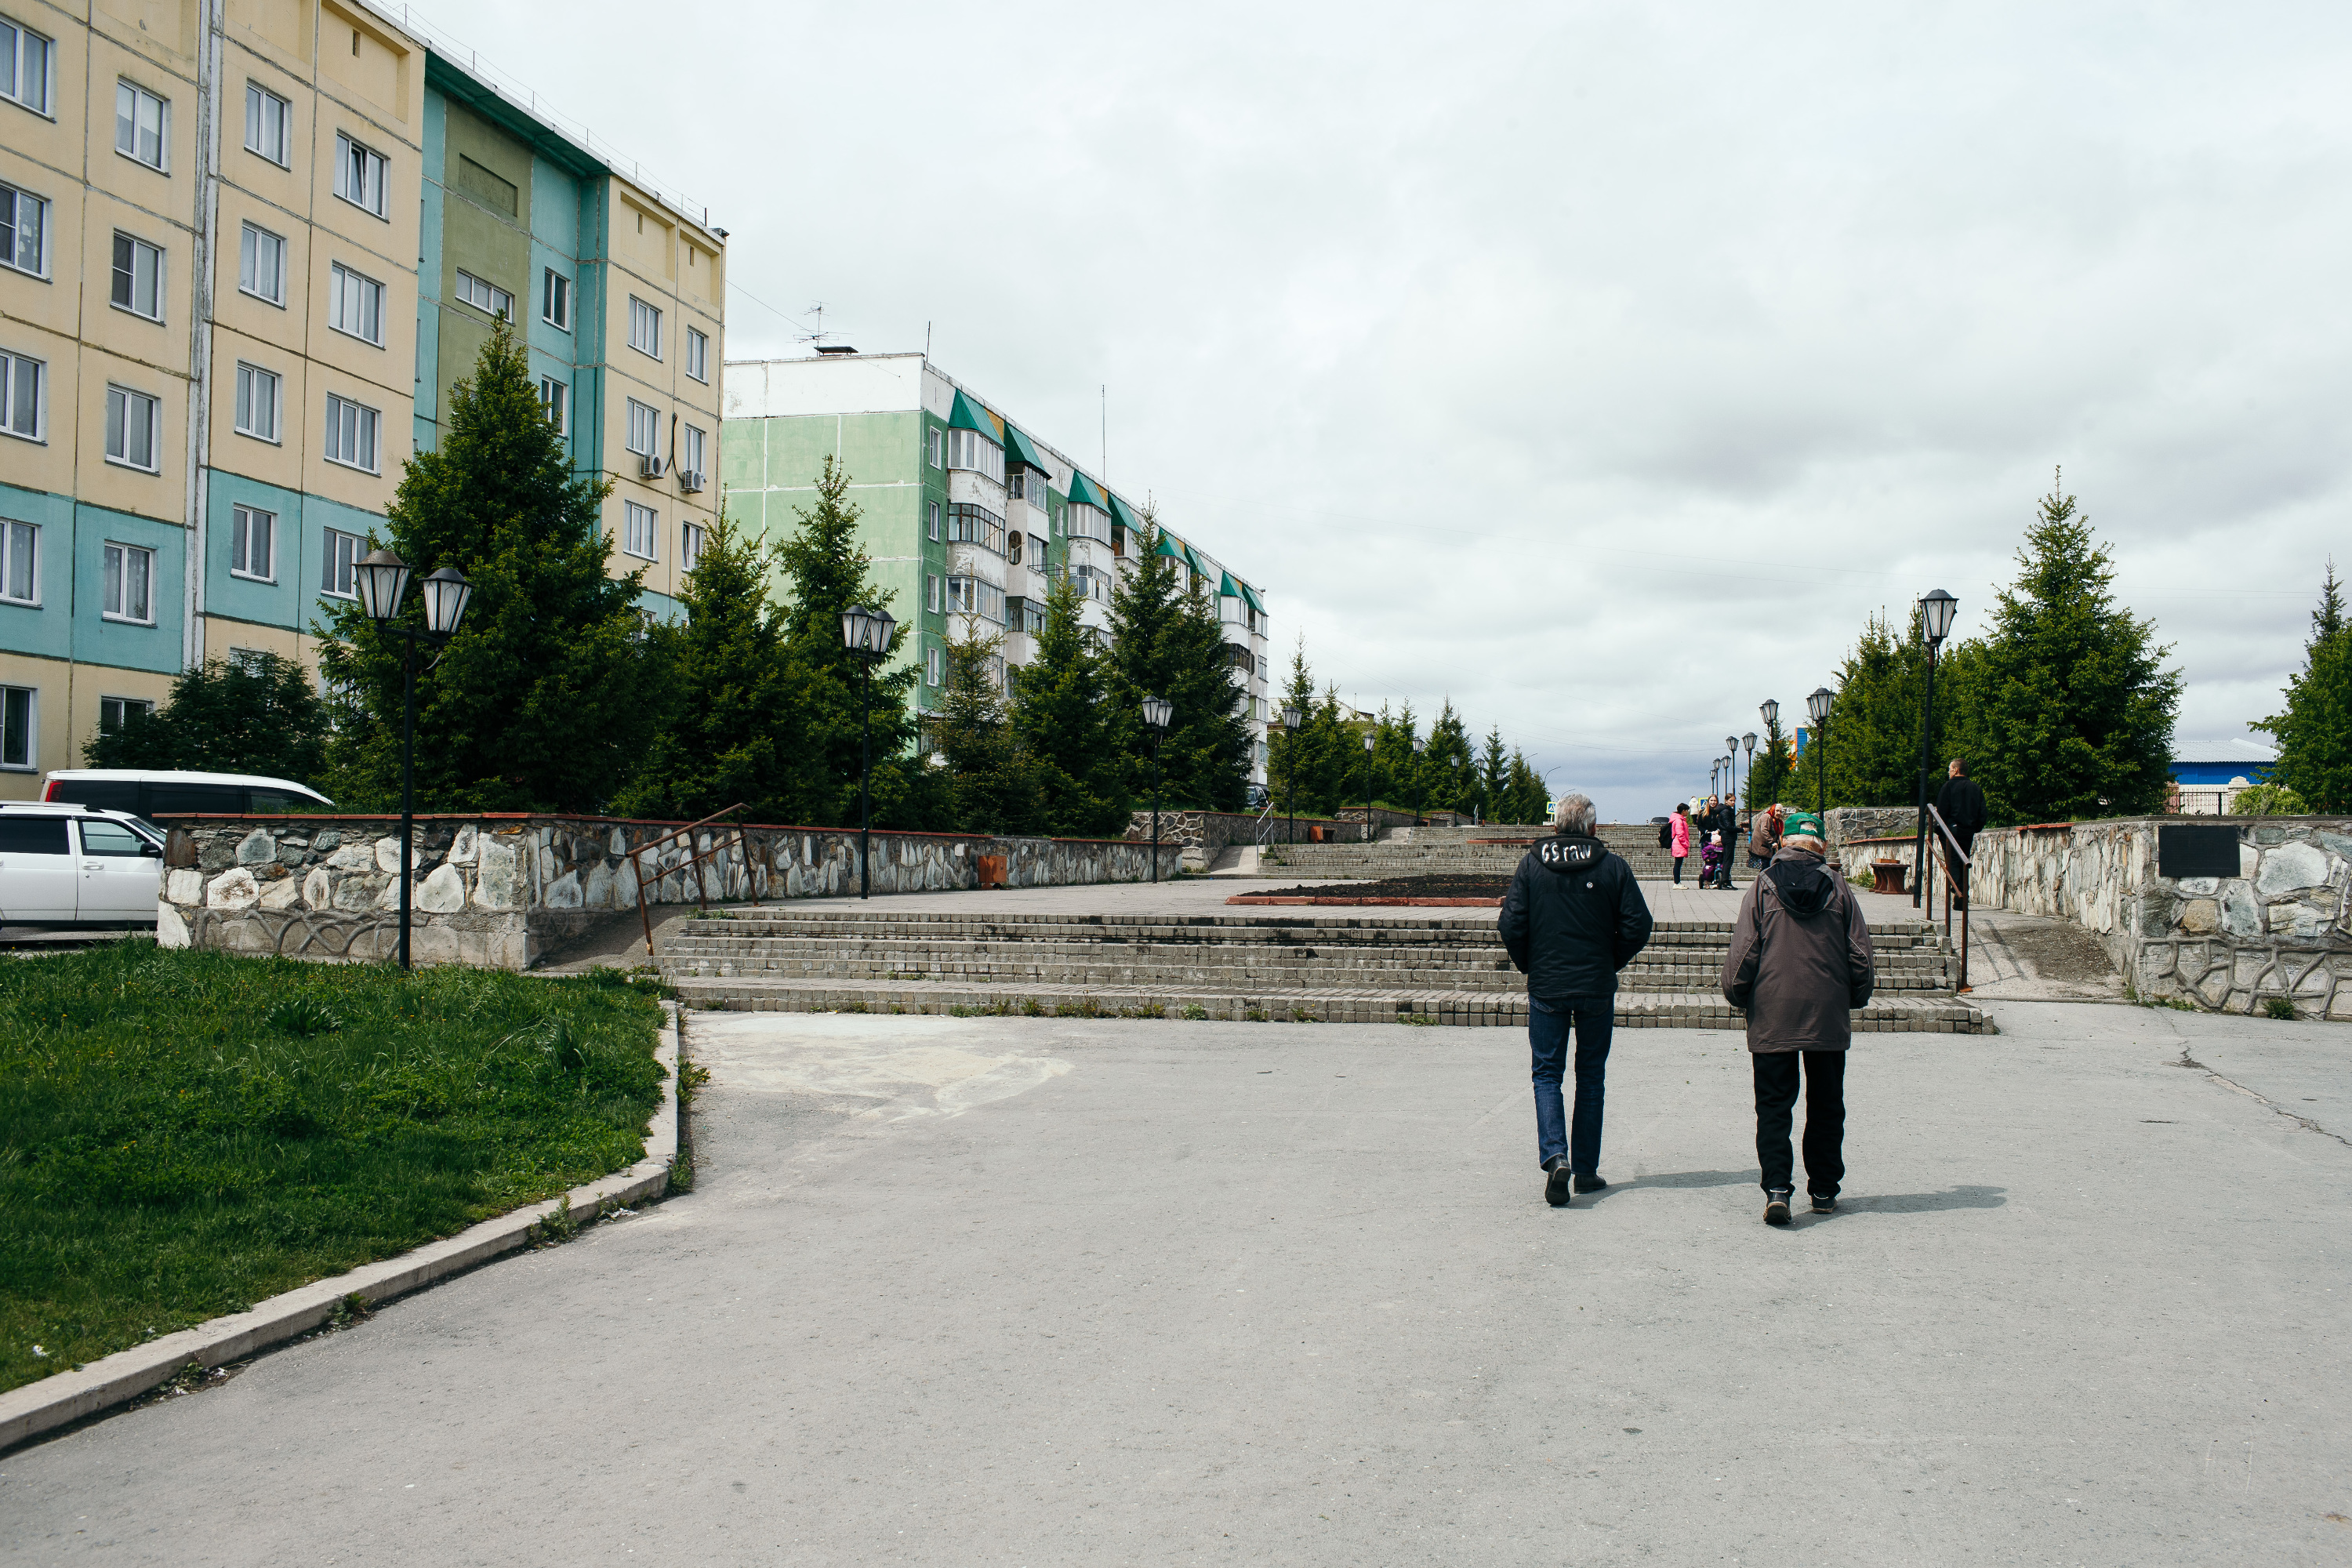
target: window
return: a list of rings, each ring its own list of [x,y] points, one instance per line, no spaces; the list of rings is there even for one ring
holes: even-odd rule
[[[156,470],[160,404],[154,396],[110,384],[106,393],[107,422],[105,458],[111,462],[151,471]]]
[[[163,266],[163,251],[146,242],[119,232],[112,237],[112,305],[152,321],[161,321]]]
[[[285,295],[286,241],[280,237],[247,222],[242,227],[239,285],[240,290],[283,307]]]
[[[102,619],[152,623],[151,591],[153,552],[146,548],[110,542],[103,546]]]
[[[1011,531],[1007,536],[1006,556],[1009,563],[1014,564],[1021,564],[1024,558],[1024,534],[1019,531]]]
[[[380,471],[379,439],[380,415],[377,411],[359,405],[331,393],[327,398],[325,455],[329,460],[373,473]]]
[[[42,439],[46,363],[27,356],[0,352],[0,432],[32,440]]]
[[[624,501],[624,534],[622,547],[625,552],[650,561],[656,558],[656,542],[657,535],[657,512],[653,509],[630,501]]]
[[[627,426],[626,449],[640,456],[654,456],[658,454],[658,411],[630,398],[627,402]]]
[[[940,503],[935,501],[928,503],[928,538],[933,542],[940,539]]]
[[[1022,614],[1019,628],[1034,636],[1045,630],[1047,614],[1046,604],[1034,599],[1024,599],[1022,603]]]
[[[1001,555],[1005,547],[1005,530],[1003,519],[975,504],[959,503],[949,506],[947,537],[950,542],[978,542]]]
[[[0,521],[0,602],[30,605],[38,604],[37,549],[38,525],[16,521]]]
[[[541,397],[543,409],[558,434],[569,434],[569,384],[555,377],[542,377],[541,384]]]
[[[709,338],[697,329],[688,328],[687,331],[687,374],[696,380],[707,383],[709,379],[708,367]]]
[[[684,426],[680,456],[680,466],[683,472],[701,474],[706,472],[704,465],[707,433],[689,425]]]
[[[159,171],[164,169],[165,100],[130,82],[119,80],[117,97],[116,151]]]
[[[1102,510],[1087,504],[1074,504],[1065,513],[1065,536],[1073,539],[1090,539],[1108,544],[1110,541],[1109,518]]]
[[[542,314],[544,321],[560,329],[569,331],[571,324],[571,279],[551,268],[544,270],[543,284]]]
[[[0,768],[31,771],[35,766],[35,690],[24,688],[0,686]]]
[[[232,574],[259,581],[275,582],[274,546],[278,518],[274,512],[238,504],[234,510],[230,564]]]
[[[937,646],[926,649],[925,663],[926,684],[934,688],[940,686],[942,679],[942,667],[941,651]]]
[[[8,185],[0,184],[0,264],[37,276],[46,276],[45,246],[47,201]]]
[[[0,98],[6,98],[45,116],[50,110],[49,89],[54,62],[54,45],[50,39],[5,19],[0,19]]]
[[[383,344],[383,285],[337,264],[331,268],[330,323],[334,329],[380,347]]]
[[[148,717],[153,714],[155,704],[152,700],[114,697],[100,697],[100,730],[102,734],[120,733],[134,717]],[[113,828],[132,846],[126,849],[106,851],[110,853],[138,854],[137,840],[127,829],[109,822],[103,825]],[[86,847],[91,842],[93,823],[85,818],[83,835]]]
[[[339,132],[336,140],[335,195],[381,217],[387,216],[386,162],[382,155]]]
[[[278,437],[281,388],[279,374],[241,362],[236,365],[235,422],[236,432],[276,443]]]
[[[633,296],[629,302],[629,346],[657,359],[661,358],[660,337],[661,313],[659,310]]]
[[[1002,589],[975,577],[951,575],[947,580],[948,608],[950,613],[982,618],[1002,626],[1005,618],[1005,595]]]
[[[288,100],[253,83],[248,83],[247,95],[245,148],[281,166],[290,167],[290,106]]]
[[[682,525],[679,562],[682,570],[691,571],[699,563],[706,538],[706,530],[700,525],[689,522]]]
[[[937,575],[928,575],[927,580],[927,606],[929,613],[937,614],[942,611],[942,579]]]
[[[940,428],[934,427],[929,431],[928,460],[930,467],[937,468],[943,467],[943,433]]]
[[[324,531],[320,592],[331,596],[351,598],[355,596],[355,565],[362,552],[362,541],[359,536],[330,529]]]
[[[979,471],[1001,485],[1005,479],[1003,448],[974,431],[951,429],[948,432],[948,467],[951,469],[959,468]]]
[[[494,316],[503,316],[512,320],[512,300],[509,294],[460,269],[457,275],[457,292],[459,301],[472,306]]]

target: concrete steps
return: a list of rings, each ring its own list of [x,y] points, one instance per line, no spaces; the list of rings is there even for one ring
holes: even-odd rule
[[[1525,1025],[1524,980],[1511,969],[1487,914],[1467,919],[1231,914],[1190,917],[908,914],[866,911],[747,912],[734,919],[675,921],[660,936],[659,964],[689,1005],[755,1010],[963,1011],[1338,1021],[1423,1020],[1500,1026]],[[1620,978],[1619,1018],[1630,1026],[1738,1027],[1741,1021],[1716,991],[1731,930],[1727,921],[1667,921]],[[1906,920],[1874,928],[1879,993],[1855,1026],[1881,1030],[1979,1031],[1984,1016],[1951,993],[1951,963],[1931,924]]]
[[[1508,877],[1514,872],[1529,847],[1546,835],[1524,829],[1422,828],[1400,829],[1373,844],[1297,845],[1277,847],[1281,863],[1261,862],[1263,874],[1374,879],[1433,874]],[[1597,836],[1643,879],[1669,880],[1673,873],[1673,857],[1657,846],[1654,825],[1602,825]],[[1746,868],[1744,850],[1734,855],[1733,880],[1743,883],[1755,874]],[[1700,869],[1696,853],[1685,861],[1685,880],[1695,880]],[[1475,837],[1509,840],[1496,843],[1474,843]]]

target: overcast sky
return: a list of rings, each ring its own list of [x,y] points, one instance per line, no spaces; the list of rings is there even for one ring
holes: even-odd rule
[[[556,29],[541,5],[435,2],[418,11],[692,195],[730,235],[728,358],[798,355],[809,304],[860,350],[917,350],[1065,451],[1093,462],[1107,383],[1109,479],[1266,589],[1278,639],[1356,704],[1454,705],[1622,819],[1704,787],[1723,736],[1753,729],[1764,697],[1796,714],[1874,612],[1941,585],[1961,599],[1958,635],[1977,634],[2055,465],[2116,555],[2123,600],[2157,622],[2188,682],[2178,750],[2242,739],[2296,664],[2325,557],[2352,566],[2347,449],[2352,10],[2336,5],[1238,6],[635,6],[579,0]]]

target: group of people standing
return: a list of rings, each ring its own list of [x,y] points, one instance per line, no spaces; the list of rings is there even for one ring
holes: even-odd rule
[[[1827,866],[1822,818],[1776,806],[1759,815],[1750,858],[1765,845],[1762,868],[1741,902],[1719,984],[1725,999],[1743,1013],[1753,1068],[1758,1150],[1768,1225],[1790,1224],[1795,1158],[1790,1142],[1793,1109],[1801,1083],[1807,1107],[1802,1156],[1812,1213],[1832,1213],[1843,1184],[1843,1082],[1852,1011],[1867,1005],[1874,985],[1874,944],[1858,899]],[[1630,865],[1596,837],[1594,804],[1572,794],[1559,802],[1553,837],[1532,848],[1518,866],[1499,914],[1499,931],[1513,965],[1528,976],[1533,1091],[1546,1200],[1556,1207],[1608,1186],[1598,1168],[1617,974],[1648,942],[1654,923]],[[1679,807],[1666,827],[1679,825],[1678,873],[1695,814]],[[1572,1034],[1575,1092],[1572,1121],[1562,1100]]]
[[[1739,837],[1739,813],[1737,804],[1726,796],[1709,795],[1703,801],[1677,802],[1673,812],[1660,826],[1660,847],[1671,852],[1674,883],[1682,882],[1685,861],[1696,851],[1702,861],[1697,887],[1733,889],[1733,857]],[[1748,865],[1758,869],[1769,861],[1771,850],[1766,849],[1759,858],[1751,843]],[[1786,809],[1777,805],[1756,819],[1759,833],[1767,817]],[[1777,817],[1772,817],[1777,844]]]

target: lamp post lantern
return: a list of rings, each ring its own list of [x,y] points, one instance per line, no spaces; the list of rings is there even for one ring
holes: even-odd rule
[[[1738,805],[1738,747],[1737,736],[1728,736],[1725,739],[1727,791],[1727,796],[1734,811],[1735,826]],[[1727,855],[1730,847],[1727,844]]]
[[[1940,587],[1923,596],[1918,605],[1928,651],[1926,696],[1923,707],[1913,899],[1916,909],[1922,900],[1927,841],[1927,818],[1931,763],[1932,724],[1936,669],[1940,645],[1949,634],[1957,611],[1958,600]]]
[[[1362,736],[1362,748],[1365,753],[1367,805],[1366,820],[1366,843],[1370,844],[1376,840],[1373,810],[1373,786],[1372,756],[1375,747],[1375,736],[1369,728]]]
[[[404,640],[404,704],[397,958],[404,972],[411,967],[414,851],[413,771],[415,711],[415,653],[419,639],[439,645],[457,630],[470,597],[471,584],[455,567],[444,566],[422,580],[425,626],[423,631],[394,625],[412,574],[411,568],[388,548],[378,548],[356,563],[357,584],[363,609],[383,635]]]
[[[1302,710],[1295,703],[1286,703],[1281,710],[1280,719],[1286,733],[1284,751],[1286,797],[1286,808],[1288,819],[1286,845],[1296,845],[1295,779],[1295,749],[1297,733],[1303,721]]]
[[[844,647],[860,665],[861,710],[860,836],[859,849],[860,899],[870,897],[869,867],[870,832],[870,734],[872,671],[888,653],[897,623],[885,610],[854,605],[841,614]]]
[[[1814,731],[1814,742],[1822,749],[1816,764],[1817,795],[1817,816],[1825,810],[1825,775],[1827,762],[1827,731],[1834,695],[1822,686],[1810,694],[1807,700],[1808,711]]]
[[[1151,832],[1151,882],[1159,881],[1160,837],[1160,748],[1168,727],[1172,718],[1172,703],[1161,696],[1146,695],[1142,703],[1145,720],[1150,731],[1153,769]]]

